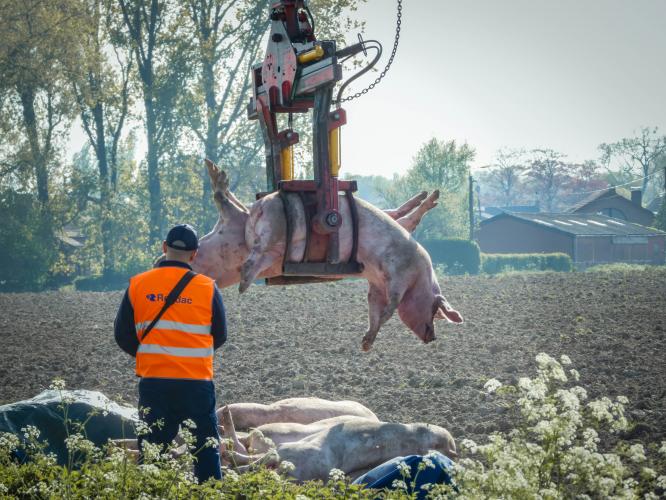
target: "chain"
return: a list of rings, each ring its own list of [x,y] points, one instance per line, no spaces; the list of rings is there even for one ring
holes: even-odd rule
[[[352,95],[342,99],[340,102],[347,102],[366,94],[376,86],[384,77],[390,68],[396,54],[399,42],[401,28],[402,6],[402,0],[397,0],[397,16],[396,29],[393,49],[389,59],[384,69],[376,79],[376,80],[367,87],[360,91]]]

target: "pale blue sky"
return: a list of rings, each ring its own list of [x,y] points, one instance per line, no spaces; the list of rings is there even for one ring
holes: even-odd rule
[[[489,163],[498,147],[549,147],[567,154],[574,162],[598,157],[597,144],[628,136],[641,126],[658,126],[666,134],[666,0],[404,0],[402,31],[397,57],[385,80],[366,96],[347,104],[348,123],[343,132],[343,171],[366,175],[405,172],[419,146],[431,137],[466,141],[477,149],[476,167]],[[385,55],[378,65],[382,67],[394,41],[395,0],[371,0],[358,11],[358,17],[367,20],[364,38],[377,38],[384,44]],[[377,74],[364,77],[357,90],[374,79]]]

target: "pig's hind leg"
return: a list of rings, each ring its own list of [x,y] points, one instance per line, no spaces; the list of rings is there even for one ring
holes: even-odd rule
[[[435,190],[421,203],[409,213],[397,219],[397,222],[410,233],[419,225],[423,217],[428,211],[437,206],[437,200],[439,197],[439,191]]]

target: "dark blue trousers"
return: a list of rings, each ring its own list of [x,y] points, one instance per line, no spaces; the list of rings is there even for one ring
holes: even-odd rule
[[[186,419],[192,420],[197,426],[192,432],[196,439],[196,449],[195,474],[201,484],[209,478],[221,479],[219,447],[203,447],[208,437],[219,438],[215,408],[215,393],[213,381],[207,381],[172,379],[142,378],[139,383],[139,409],[150,408],[147,413],[142,412],[141,418],[152,429],[149,434],[139,437],[139,450],[143,440],[153,443],[167,445],[176,437],[179,426]],[[158,428],[157,420],[162,420],[163,424]]]

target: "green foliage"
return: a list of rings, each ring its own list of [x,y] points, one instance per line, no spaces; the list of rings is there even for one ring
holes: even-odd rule
[[[51,228],[51,220],[44,214],[34,195],[23,193],[18,193],[11,190],[5,190],[0,193],[0,211],[3,215],[3,226],[0,234],[0,290],[15,291],[36,290],[46,286],[48,273],[58,258],[58,242]]]
[[[468,274],[479,274],[481,260],[479,247],[476,242],[458,238],[452,238],[450,239],[426,240],[421,241],[422,246],[428,251],[433,262],[437,267],[441,266],[445,274],[453,275]]]
[[[422,191],[440,190],[440,196],[437,207],[430,211],[415,230],[414,235],[416,239],[432,239],[462,237],[469,233],[469,220],[467,212],[467,186],[466,181],[470,162],[475,158],[475,150],[467,144],[458,145],[455,140],[445,141],[433,138],[422,146],[415,157],[412,165],[404,176],[395,176],[387,186],[376,185],[375,189],[380,192],[388,206],[398,206],[404,202],[406,197],[412,196]]]
[[[496,274],[507,271],[549,271],[568,272],[573,269],[573,262],[569,255],[562,253],[538,254],[491,254],[481,253],[481,263],[482,272],[488,274]]]
[[[626,263],[614,263],[610,264],[604,264],[592,266],[585,269],[585,272],[593,272],[617,274],[618,273],[647,272],[666,274],[666,266],[662,265],[661,266],[653,265],[630,264]]]

